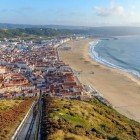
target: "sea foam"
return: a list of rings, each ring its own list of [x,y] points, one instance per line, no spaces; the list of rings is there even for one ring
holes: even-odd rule
[[[102,64],[115,69],[119,69],[120,70],[128,73],[138,77],[140,78],[140,73],[134,70],[126,69],[118,66],[112,63],[111,63],[103,58],[100,57],[98,53],[95,49],[102,40],[94,40],[94,41],[89,43],[89,54],[91,58],[97,62],[101,63]]]

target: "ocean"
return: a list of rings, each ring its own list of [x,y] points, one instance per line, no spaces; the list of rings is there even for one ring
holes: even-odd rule
[[[92,58],[98,62],[113,68],[116,68],[132,74],[139,77],[140,79],[140,36],[123,36],[125,37],[121,37],[109,39],[94,40],[94,41],[90,43],[89,53]]]

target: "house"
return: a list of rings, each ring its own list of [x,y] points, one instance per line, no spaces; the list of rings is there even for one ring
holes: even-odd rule
[[[16,86],[27,85],[29,83],[27,79],[21,74],[17,73],[11,73],[7,74],[4,78],[4,83],[3,81],[4,87]]]

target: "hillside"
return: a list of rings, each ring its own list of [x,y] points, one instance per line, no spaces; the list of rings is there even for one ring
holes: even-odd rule
[[[42,139],[55,140],[97,140],[101,139],[116,140],[135,140],[140,138],[140,124],[125,117],[120,114],[113,109],[104,105],[101,103],[96,99],[87,102],[83,101],[73,100],[59,99],[55,99],[47,97],[46,99],[46,96],[43,100],[43,104],[44,108],[43,107],[42,129]]]
[[[0,23],[0,37],[4,37],[5,34],[5,37],[16,37],[17,35],[22,37],[25,36],[31,35],[48,36],[65,35],[78,34],[82,34],[94,36],[103,37],[118,36],[135,35],[140,35],[140,27],[126,26],[111,26],[97,27],[93,27],[75,26],[57,25],[37,25],[19,24],[14,24],[4,23]],[[3,32],[3,29],[7,31],[5,32]]]
[[[18,28],[16,29],[0,29],[0,38],[4,38],[5,36],[5,38],[18,37],[24,37],[37,36],[35,37],[43,36],[50,37],[61,36],[70,35],[77,34],[81,34],[86,33],[86,31],[80,30],[76,29],[78,30],[63,29],[59,29],[45,28],[28,28],[20,29],[22,28]]]
[[[33,98],[29,98],[25,99],[19,99],[11,100],[13,99],[9,100],[1,100],[0,103],[0,140],[9,140],[13,134],[13,133],[24,117],[29,109],[31,105],[35,99]]]
[[[19,24],[5,23],[0,23],[0,28],[3,29],[3,28],[6,29],[11,29],[22,28],[20,29],[29,28],[45,28],[60,29],[81,29],[86,28],[88,27],[80,26],[74,26],[60,25],[37,25],[23,24]]]
[[[0,25],[0,38],[4,38],[19,37],[36,38],[38,38],[38,36],[45,37],[65,36],[68,35],[90,35],[96,37],[94,36],[101,37],[107,37],[118,36],[135,35],[140,35],[140,27],[101,27],[83,28],[71,28],[69,29],[62,26],[61,25],[61,29],[60,27],[59,29],[57,25],[55,29],[54,27],[56,26],[48,26],[47,28],[43,26],[43,27],[30,26],[27,28],[22,28],[22,24],[21,27],[19,26],[21,28],[4,28],[4,25],[2,29]]]

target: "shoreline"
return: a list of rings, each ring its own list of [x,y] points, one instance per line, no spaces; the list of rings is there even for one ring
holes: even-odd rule
[[[110,64],[105,64],[101,59],[101,61],[96,59],[99,59],[97,58],[93,58],[97,56],[93,56],[92,58],[92,52],[90,52],[91,48],[93,45],[92,46],[91,43],[93,44],[94,42],[95,41],[91,41],[90,43],[89,41],[89,45],[87,53],[89,56],[89,60],[90,58],[92,62],[93,61],[98,64],[104,67],[119,73],[124,75],[125,76],[126,76],[131,79],[131,80],[135,82],[139,85],[140,85],[140,77],[136,74],[135,74],[132,72],[128,70],[128,71],[124,68],[119,67],[115,65],[114,64],[108,65]],[[99,38],[98,40],[96,39],[97,42],[95,43],[94,47],[94,49],[100,40]],[[109,63],[108,60],[107,63]],[[105,58],[104,60],[106,61]],[[112,66],[114,65],[114,67]]]
[[[66,51],[60,50],[59,49],[59,53],[60,59],[71,66],[73,70],[80,72],[77,76],[79,80],[82,84],[94,86],[98,91],[102,93],[105,98],[106,99],[114,106],[116,110],[120,112],[122,114],[130,118],[140,122],[140,113],[139,108],[140,102],[139,104],[140,98],[140,80],[136,79],[131,75],[121,71],[121,70],[114,69],[99,63],[92,59],[89,55],[89,43],[93,41],[93,39],[83,39],[79,40],[74,40],[67,43],[66,44],[71,47],[71,50]]]

